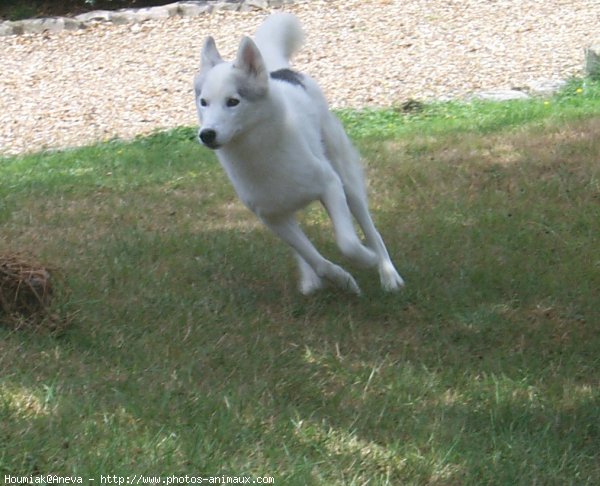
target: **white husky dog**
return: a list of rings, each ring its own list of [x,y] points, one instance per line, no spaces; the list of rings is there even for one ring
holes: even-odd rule
[[[290,69],[289,59],[303,42],[303,31],[297,18],[290,14],[280,13],[269,16],[257,30],[254,41],[247,37],[242,39],[234,62],[223,62],[212,37],[207,37],[202,48],[200,69],[195,78],[196,104],[201,127],[198,133],[199,141],[207,147],[216,151],[219,160],[241,200],[269,228],[295,250],[300,270],[300,292],[309,294],[322,287],[325,280],[358,295],[361,291],[354,279],[348,272],[324,258],[315,248],[298,224],[294,214],[313,201],[319,200],[325,207],[333,223],[337,244],[344,255],[366,267],[377,266],[383,288],[389,291],[399,290],[405,284],[391,261],[383,241],[370,216],[360,158],[344,131],[342,125],[330,112],[323,94],[314,79]],[[362,244],[354,229],[352,215],[356,218],[366,237],[367,247]]]

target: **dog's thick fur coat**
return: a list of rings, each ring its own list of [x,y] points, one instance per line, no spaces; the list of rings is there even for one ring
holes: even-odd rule
[[[290,14],[274,14],[266,19],[256,32],[254,41],[247,37],[242,39],[234,62],[223,62],[212,37],[206,39],[202,49],[200,69],[195,78],[196,103],[201,127],[198,134],[201,143],[216,151],[219,160],[241,200],[268,227],[295,250],[301,274],[300,291],[307,294],[321,288],[325,280],[354,293],[360,293],[358,285],[348,272],[324,258],[315,248],[297,223],[295,213],[313,201],[320,200],[331,217],[338,246],[344,255],[364,266],[378,268],[383,289],[390,291],[398,290],[404,283],[391,261],[383,241],[370,216],[364,179],[359,155],[345,133],[341,124],[329,110],[323,94],[314,79],[290,69],[289,59],[303,42],[303,32],[297,18]],[[354,228],[352,214],[365,234],[367,246],[362,244]]]

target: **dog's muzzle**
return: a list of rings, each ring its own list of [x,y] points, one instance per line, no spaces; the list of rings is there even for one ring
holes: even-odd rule
[[[217,134],[215,130],[211,129],[201,129],[198,135],[199,141],[208,148],[215,149],[219,148],[219,146],[216,142]]]

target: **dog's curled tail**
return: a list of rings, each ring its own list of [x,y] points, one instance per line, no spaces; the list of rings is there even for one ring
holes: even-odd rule
[[[275,71],[280,69],[289,68],[289,61],[293,54],[298,51],[304,41],[304,33],[298,18],[292,14],[286,13],[277,13],[271,15],[260,25],[255,34],[255,41],[261,53],[269,71]]]

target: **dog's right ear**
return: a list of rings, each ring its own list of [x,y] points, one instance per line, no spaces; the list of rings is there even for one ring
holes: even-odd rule
[[[201,52],[201,58],[200,71],[203,72],[207,71],[211,69],[218,64],[223,62],[223,59],[218,51],[213,37],[210,36],[205,39]]]
[[[210,36],[205,39],[201,52],[201,59],[200,68],[194,78],[194,86],[196,97],[200,96],[203,84],[207,74],[214,66],[223,62],[223,61],[216,47],[214,39]]]

